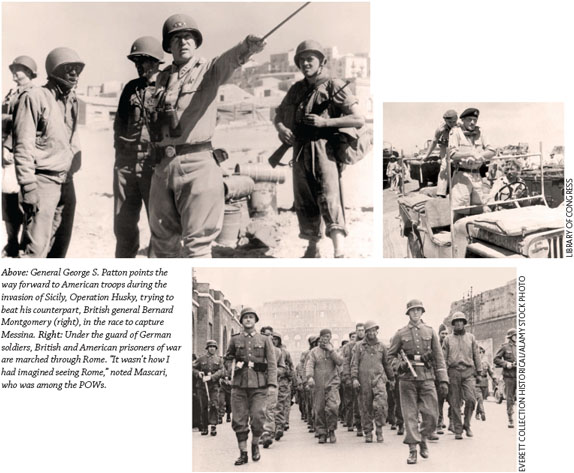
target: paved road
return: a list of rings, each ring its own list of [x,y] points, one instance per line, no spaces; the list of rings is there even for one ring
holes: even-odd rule
[[[452,432],[442,436],[440,441],[430,443],[430,459],[420,459],[417,465],[406,465],[408,447],[402,443],[403,437],[398,436],[386,426],[384,430],[385,441],[381,444],[365,444],[364,439],[340,426],[337,431],[338,443],[319,445],[313,435],[308,433],[306,426],[299,418],[297,406],[293,406],[290,429],[280,442],[276,442],[268,449],[261,449],[262,459],[256,463],[251,461],[246,465],[236,468],[233,464],[238,455],[235,437],[230,424],[219,425],[217,437],[201,436],[199,432],[193,432],[193,471],[322,471],[328,472],[345,471],[442,471],[449,472],[478,471],[516,471],[516,429],[507,429],[505,406],[486,402],[487,422],[473,420],[474,437],[456,441]]]

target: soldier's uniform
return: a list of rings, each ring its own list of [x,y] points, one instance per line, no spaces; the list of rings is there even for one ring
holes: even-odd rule
[[[210,257],[212,244],[222,229],[224,210],[224,189],[222,172],[215,158],[211,141],[215,130],[217,110],[215,100],[219,86],[228,81],[234,71],[248,60],[251,54],[250,43],[247,39],[219,56],[210,60],[194,57],[184,64],[178,65],[174,63],[162,71],[157,78],[154,100],[157,119],[154,126],[153,138],[157,145],[158,159],[151,185],[150,219],[152,254],[157,257]],[[175,14],[164,22],[163,47],[166,52],[171,52],[169,44],[172,35],[178,32],[187,31],[195,35],[197,48],[201,45],[202,37],[193,19],[187,15]]]
[[[489,385],[488,381],[489,375],[492,379],[495,377],[489,362],[484,357],[484,355],[481,350],[484,350],[479,348],[481,352],[481,375],[476,377],[476,384],[475,393],[477,401],[476,412],[476,419],[480,417],[483,421],[486,420],[486,414],[484,406],[484,400],[488,399],[489,389]]]
[[[267,391],[265,403],[265,412],[264,433],[261,438],[261,442],[264,446],[264,448],[268,448],[271,444],[275,436],[276,428],[276,417],[279,392],[280,380],[285,377],[286,369],[285,363],[281,349],[279,347],[273,346],[277,369],[277,390],[273,392]]]
[[[338,419],[338,412],[340,401],[338,389],[340,382],[337,366],[344,362],[334,349],[330,352],[318,346],[310,351],[306,361],[305,373],[308,381],[311,377],[316,383],[312,389],[313,393],[313,411],[316,430],[320,438],[336,430]]]
[[[221,423],[224,416],[226,417],[226,421],[229,422],[231,421],[231,386],[229,376],[226,376],[220,379],[219,407],[219,423]]]
[[[194,381],[199,397],[201,408],[201,415],[200,428],[203,434],[207,434],[208,426],[211,425],[212,435],[216,435],[216,426],[218,422],[219,396],[219,380],[224,374],[223,358],[216,354],[211,354],[208,352],[197,359],[193,364],[193,371]],[[217,347],[217,342],[210,340],[206,343],[206,348],[213,346]],[[202,377],[211,376],[207,382]]]
[[[437,196],[446,196],[448,189],[448,168],[446,158],[448,150],[449,140],[449,135],[453,127],[449,126],[445,121],[435,130],[434,139],[439,147],[439,154],[441,162],[437,183]],[[456,118],[456,112],[453,110],[448,110],[443,116],[444,119],[451,118]]]
[[[71,238],[76,202],[73,180],[73,175],[81,166],[81,155],[77,130],[78,104],[73,87],[65,93],[54,75],[61,67],[77,66],[80,72],[85,65],[75,52],[67,48],[55,48],[46,58],[46,67],[49,79],[46,85],[29,89],[21,95],[14,123],[14,157],[17,178],[21,189],[23,205],[37,205],[37,211],[26,216],[23,240],[24,244],[24,257],[65,257]]]
[[[387,380],[394,380],[394,374],[388,357],[387,350],[383,343],[378,340],[372,343],[366,337],[356,344],[351,364],[351,379],[359,381],[362,409],[362,415],[361,422],[363,431],[366,436],[367,441],[372,440],[373,422],[375,423],[378,441],[382,441],[382,428],[386,421],[388,410],[386,384]],[[364,327],[367,331],[368,324]]]
[[[342,371],[345,382],[345,394],[347,397],[349,405],[346,421],[348,431],[351,431],[356,428],[358,436],[362,436],[361,417],[361,397],[358,391],[353,388],[351,376],[351,365],[354,349],[356,345],[360,340],[356,341],[351,341],[344,346],[343,353],[343,369]]]
[[[115,257],[120,258],[135,258],[140,245],[138,224],[143,203],[149,217],[149,196],[155,160],[150,137],[149,126],[154,103],[155,81],[150,81],[145,77],[140,77],[127,83],[122,92],[114,121],[114,139],[115,157],[113,189],[114,193],[114,232],[116,239]],[[159,41],[150,37],[141,37],[133,43],[128,59],[136,60],[143,55],[158,63],[162,62],[163,54]]]
[[[280,341],[281,359],[283,360],[284,370],[282,373],[278,366],[278,382],[277,401],[275,413],[275,439],[278,440],[282,437],[288,423],[288,417],[287,417],[291,404],[291,395],[290,384],[292,376],[293,366],[290,354],[283,346],[282,348]],[[275,332],[272,337],[278,337],[281,342],[281,335]]]
[[[253,438],[252,453],[258,452],[256,443],[263,432],[265,417],[265,403],[268,387],[277,387],[277,365],[274,347],[270,338],[253,331],[244,331],[231,336],[225,357],[226,369],[231,369],[235,360],[231,395],[232,417],[232,427],[236,435],[242,454],[236,463],[239,465],[247,462],[247,453],[241,449],[248,439],[250,426]],[[241,313],[240,322],[246,314],[254,314],[258,321],[258,316],[251,308],[244,308]]]
[[[516,362],[516,345],[511,336],[516,336],[516,329],[510,329],[507,334],[508,342],[501,345],[494,358],[494,364],[502,369],[505,386],[505,395],[507,404],[508,426],[510,428],[514,427],[513,417],[515,400],[516,400],[516,379],[517,375]]]
[[[467,436],[473,436],[470,427],[473,412],[476,404],[475,391],[475,374],[481,375],[481,363],[478,345],[473,334],[466,332],[462,334],[451,333],[444,339],[443,344],[444,357],[448,371],[449,383],[449,401],[456,438],[462,438],[462,431],[466,431]],[[452,325],[457,320],[462,320],[467,323],[465,315],[461,312],[456,312],[451,319]],[[461,410],[462,402],[464,402],[464,425],[461,418]]]
[[[421,443],[421,456],[426,448],[425,439],[431,437],[436,428],[438,414],[437,403],[437,394],[435,386],[435,378],[444,383],[448,383],[448,379],[443,354],[437,334],[431,327],[420,320],[416,325],[411,322],[403,328],[399,329],[392,339],[388,354],[394,367],[398,370],[399,378],[400,401],[406,432],[405,438],[403,442],[411,448]],[[402,349],[418,377],[413,376],[410,370],[402,368],[401,351]],[[425,310],[420,301],[414,300],[407,303],[407,316],[411,309],[419,307]],[[419,413],[422,419],[419,427]]]

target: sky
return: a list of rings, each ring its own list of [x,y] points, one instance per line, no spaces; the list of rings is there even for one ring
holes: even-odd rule
[[[497,147],[524,142],[529,144],[531,152],[539,152],[539,141],[543,142],[543,154],[547,155],[555,145],[564,145],[564,117],[563,104],[559,103],[470,103],[383,103],[383,140],[409,155],[416,150],[416,146],[423,148],[427,140],[433,138],[434,132],[443,121],[442,116],[447,109],[454,109],[460,115],[466,108],[473,107],[480,109],[478,124],[485,133],[492,144]]]
[[[198,282],[210,283],[212,289],[221,290],[234,307],[242,305],[261,308],[264,303],[276,300],[294,300],[314,298],[337,298],[345,301],[354,322],[372,319],[380,325],[380,338],[389,338],[401,327],[408,322],[405,312],[406,303],[413,298],[422,299],[426,309],[423,319],[435,329],[449,313],[451,302],[467,296],[471,287],[474,294],[501,286],[516,278],[516,270],[512,268],[194,268]]]
[[[28,55],[34,58],[39,67],[38,81],[42,84],[46,77],[44,66],[45,57],[54,47],[65,46],[74,48],[86,64],[79,86],[96,85],[109,80],[127,81],[135,77],[135,67],[126,57],[134,40],[141,36],[156,36],[160,41],[163,23],[173,13],[185,13],[190,15],[197,21],[205,41],[198,51],[201,56],[208,58],[218,55],[236,44],[249,33],[263,35],[299,7],[303,3],[215,2],[155,3],[147,2],[111,3],[2,3],[2,89],[5,93],[13,84],[7,65],[18,55]],[[298,43],[306,39],[315,39],[325,45],[337,46],[340,53],[370,52],[369,3],[331,3],[313,2],[268,38],[266,51],[253,57],[258,62],[265,62],[271,53],[285,52],[296,47]],[[172,59],[168,54],[167,63]]]

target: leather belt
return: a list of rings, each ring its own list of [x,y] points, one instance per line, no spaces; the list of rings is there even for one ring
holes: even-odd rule
[[[463,172],[479,173],[480,171],[480,169],[479,168],[475,169],[465,168],[461,166],[459,166],[456,170]]]
[[[42,169],[36,169],[34,174],[39,174],[46,175],[54,177],[66,177],[68,173],[67,171],[54,171]]]
[[[172,158],[178,155],[188,154],[211,150],[213,149],[211,141],[207,142],[194,144],[169,145],[167,146],[158,148],[159,152],[162,157]]]

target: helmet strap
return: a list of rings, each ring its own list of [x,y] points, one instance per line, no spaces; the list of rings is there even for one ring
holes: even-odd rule
[[[58,91],[61,95],[66,96],[72,91],[76,84],[74,84],[62,78],[50,74],[49,79],[54,85]]]

